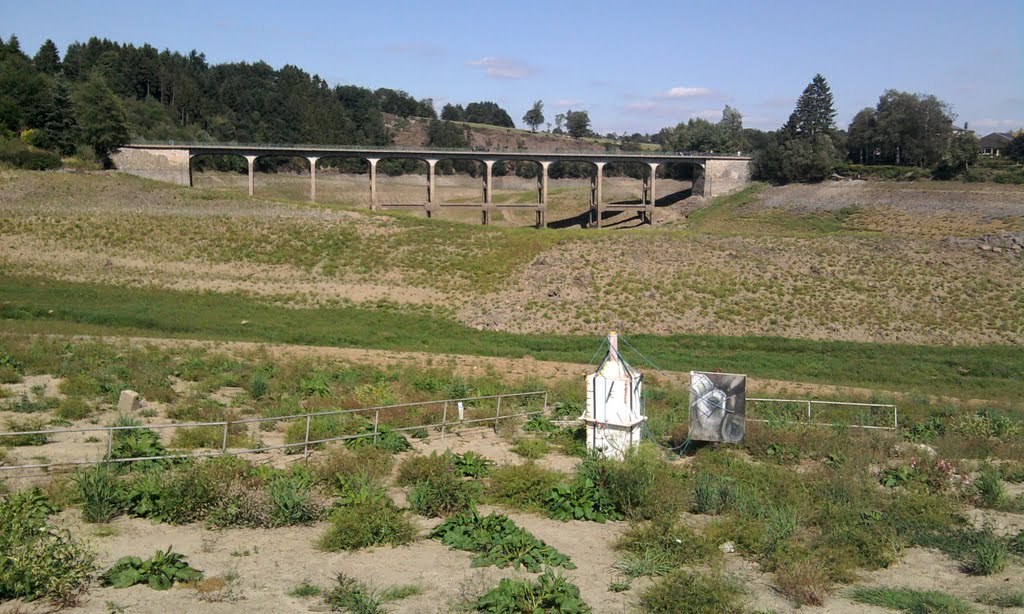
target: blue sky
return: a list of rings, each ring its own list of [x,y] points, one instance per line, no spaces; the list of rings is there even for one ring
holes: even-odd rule
[[[418,98],[432,97],[439,109],[444,103],[494,100],[506,108],[517,123],[535,99],[543,99],[548,120],[567,109],[587,109],[597,132],[648,132],[699,116],[717,120],[725,103],[741,110],[747,126],[774,130],[786,120],[798,95],[816,72],[826,75],[834,94],[841,128],[862,108],[874,105],[885,88],[934,94],[951,104],[961,126],[965,120],[980,134],[1024,127],[1024,0],[808,2],[610,2],[566,0],[499,2],[410,1],[344,2],[197,2],[0,0],[0,37],[15,33],[30,56],[49,37],[64,51],[69,43],[94,36],[182,51],[201,50],[211,63],[264,60],[276,67],[292,63],[331,82],[404,89]]]

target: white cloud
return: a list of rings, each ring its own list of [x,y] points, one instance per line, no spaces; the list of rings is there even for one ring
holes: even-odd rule
[[[717,120],[721,118],[722,113],[721,109],[709,109],[697,111],[691,114],[692,117],[701,118],[709,120]]]
[[[567,98],[563,99],[559,99],[554,102],[553,106],[561,108],[565,108],[582,105],[584,101],[580,99],[572,99]]]
[[[524,78],[536,72],[524,63],[514,59],[488,56],[480,59],[467,62],[467,66],[479,68],[483,69],[485,76],[490,78],[515,80]]]
[[[692,87],[678,86],[670,89],[662,95],[665,98],[692,98],[708,96],[712,94],[712,90],[704,87]]]

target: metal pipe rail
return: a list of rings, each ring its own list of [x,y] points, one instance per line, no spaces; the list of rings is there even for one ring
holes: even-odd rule
[[[78,460],[50,463],[39,463],[0,466],[0,473],[17,470],[34,469],[46,469],[63,466],[83,466],[114,462],[121,463],[168,459],[199,458],[227,455],[252,454],[276,450],[303,449],[303,458],[308,458],[310,446],[337,441],[345,441],[372,437],[376,443],[381,431],[380,412],[429,406],[442,406],[442,421],[390,429],[394,432],[404,432],[422,429],[440,429],[442,441],[449,427],[490,422],[497,426],[500,420],[547,414],[550,396],[547,390],[438,400],[350,409],[302,413],[271,417],[261,417],[224,421],[149,424],[133,426],[97,426],[15,432],[0,432],[0,442],[9,437],[40,435],[50,436],[64,434],[99,432],[108,432],[106,454],[99,460]],[[174,429],[175,428],[222,427],[220,450],[115,459],[110,458],[114,442],[114,435],[117,431]],[[305,435],[301,442],[232,450],[227,445],[230,427],[239,424],[247,425],[305,419]],[[373,431],[311,440],[310,435],[312,418],[350,414],[373,414]],[[449,420],[449,407],[494,400],[496,407],[494,416]],[[542,400],[541,409],[501,414],[503,400],[534,399],[534,403]]]
[[[806,404],[806,422],[799,423],[815,426],[841,427],[886,430],[897,430],[899,426],[898,411],[896,404],[870,403],[800,399],[746,398],[747,402],[785,403]],[[813,422],[813,407],[817,405],[892,409],[892,426],[886,426],[859,424],[846,424],[826,422]],[[768,423],[770,420],[746,417],[746,420],[751,422]]]

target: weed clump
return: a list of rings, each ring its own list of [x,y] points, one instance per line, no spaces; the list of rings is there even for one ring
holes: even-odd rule
[[[640,601],[644,611],[656,614],[672,614],[685,611],[689,614],[739,614],[744,611],[741,602],[742,590],[736,582],[730,578],[719,574],[703,574],[679,569],[663,577],[642,593]]]
[[[565,479],[565,475],[559,472],[546,469],[530,462],[519,465],[508,465],[495,468],[490,475],[486,490],[487,494],[493,501],[519,509],[538,511],[546,509],[546,500],[551,490]]]
[[[116,469],[112,465],[102,464],[97,466],[81,470],[74,477],[82,507],[82,517],[86,522],[95,523],[107,523],[124,510],[127,492],[117,475]]]
[[[409,543],[415,538],[416,530],[413,524],[391,499],[380,493],[381,495],[342,505],[333,511],[329,518],[331,526],[319,541],[319,547],[326,551],[353,550],[376,545],[390,545],[395,546]]]
[[[472,508],[479,498],[481,489],[478,483],[465,480],[457,476],[452,472],[431,477],[416,484],[409,493],[409,505],[418,514],[429,517],[444,517],[463,512]]]
[[[0,503],[0,600],[22,598],[28,600],[45,599],[58,606],[73,606],[88,587],[94,568],[95,555],[73,537],[67,530],[54,527],[48,523],[48,516],[56,511],[50,500],[37,488],[7,496]]]
[[[851,596],[853,600],[864,604],[878,606],[911,614],[937,612],[948,614],[968,614],[976,611],[969,604],[957,598],[938,591],[922,591],[906,588],[874,588],[858,587],[852,591]]]
[[[476,611],[487,614],[501,614],[513,612],[561,612],[584,613],[591,611],[591,607],[582,600],[579,588],[563,577],[548,568],[535,581],[523,580],[502,579],[496,587],[477,599],[473,606]]]
[[[518,526],[506,516],[494,513],[483,517],[475,509],[448,518],[430,533],[430,537],[438,540],[452,548],[478,553],[473,562],[473,566],[524,567],[530,572],[537,573],[545,566],[576,569],[569,558]]]
[[[153,590],[167,590],[176,582],[186,583],[195,582],[204,578],[201,571],[190,566],[182,555],[168,548],[167,551],[157,551],[151,559],[144,560],[133,556],[123,557],[99,577],[102,585],[117,588],[125,588],[138,584],[148,584]]]

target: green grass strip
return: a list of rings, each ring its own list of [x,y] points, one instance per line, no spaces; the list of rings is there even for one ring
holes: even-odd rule
[[[588,363],[602,339],[598,336],[530,335],[478,330],[441,318],[395,310],[348,307],[293,310],[234,294],[198,293],[65,282],[31,277],[0,275],[0,331],[68,334],[105,334],[267,342],[519,358],[528,355],[540,360]],[[1024,352],[1016,346],[928,346],[804,340],[769,337],[737,337],[694,335],[628,335],[629,341],[661,368],[669,370],[703,370],[747,373],[754,377],[939,394],[965,398],[1001,399],[1018,404],[1024,397]],[[644,369],[650,367],[626,348],[627,358]]]

